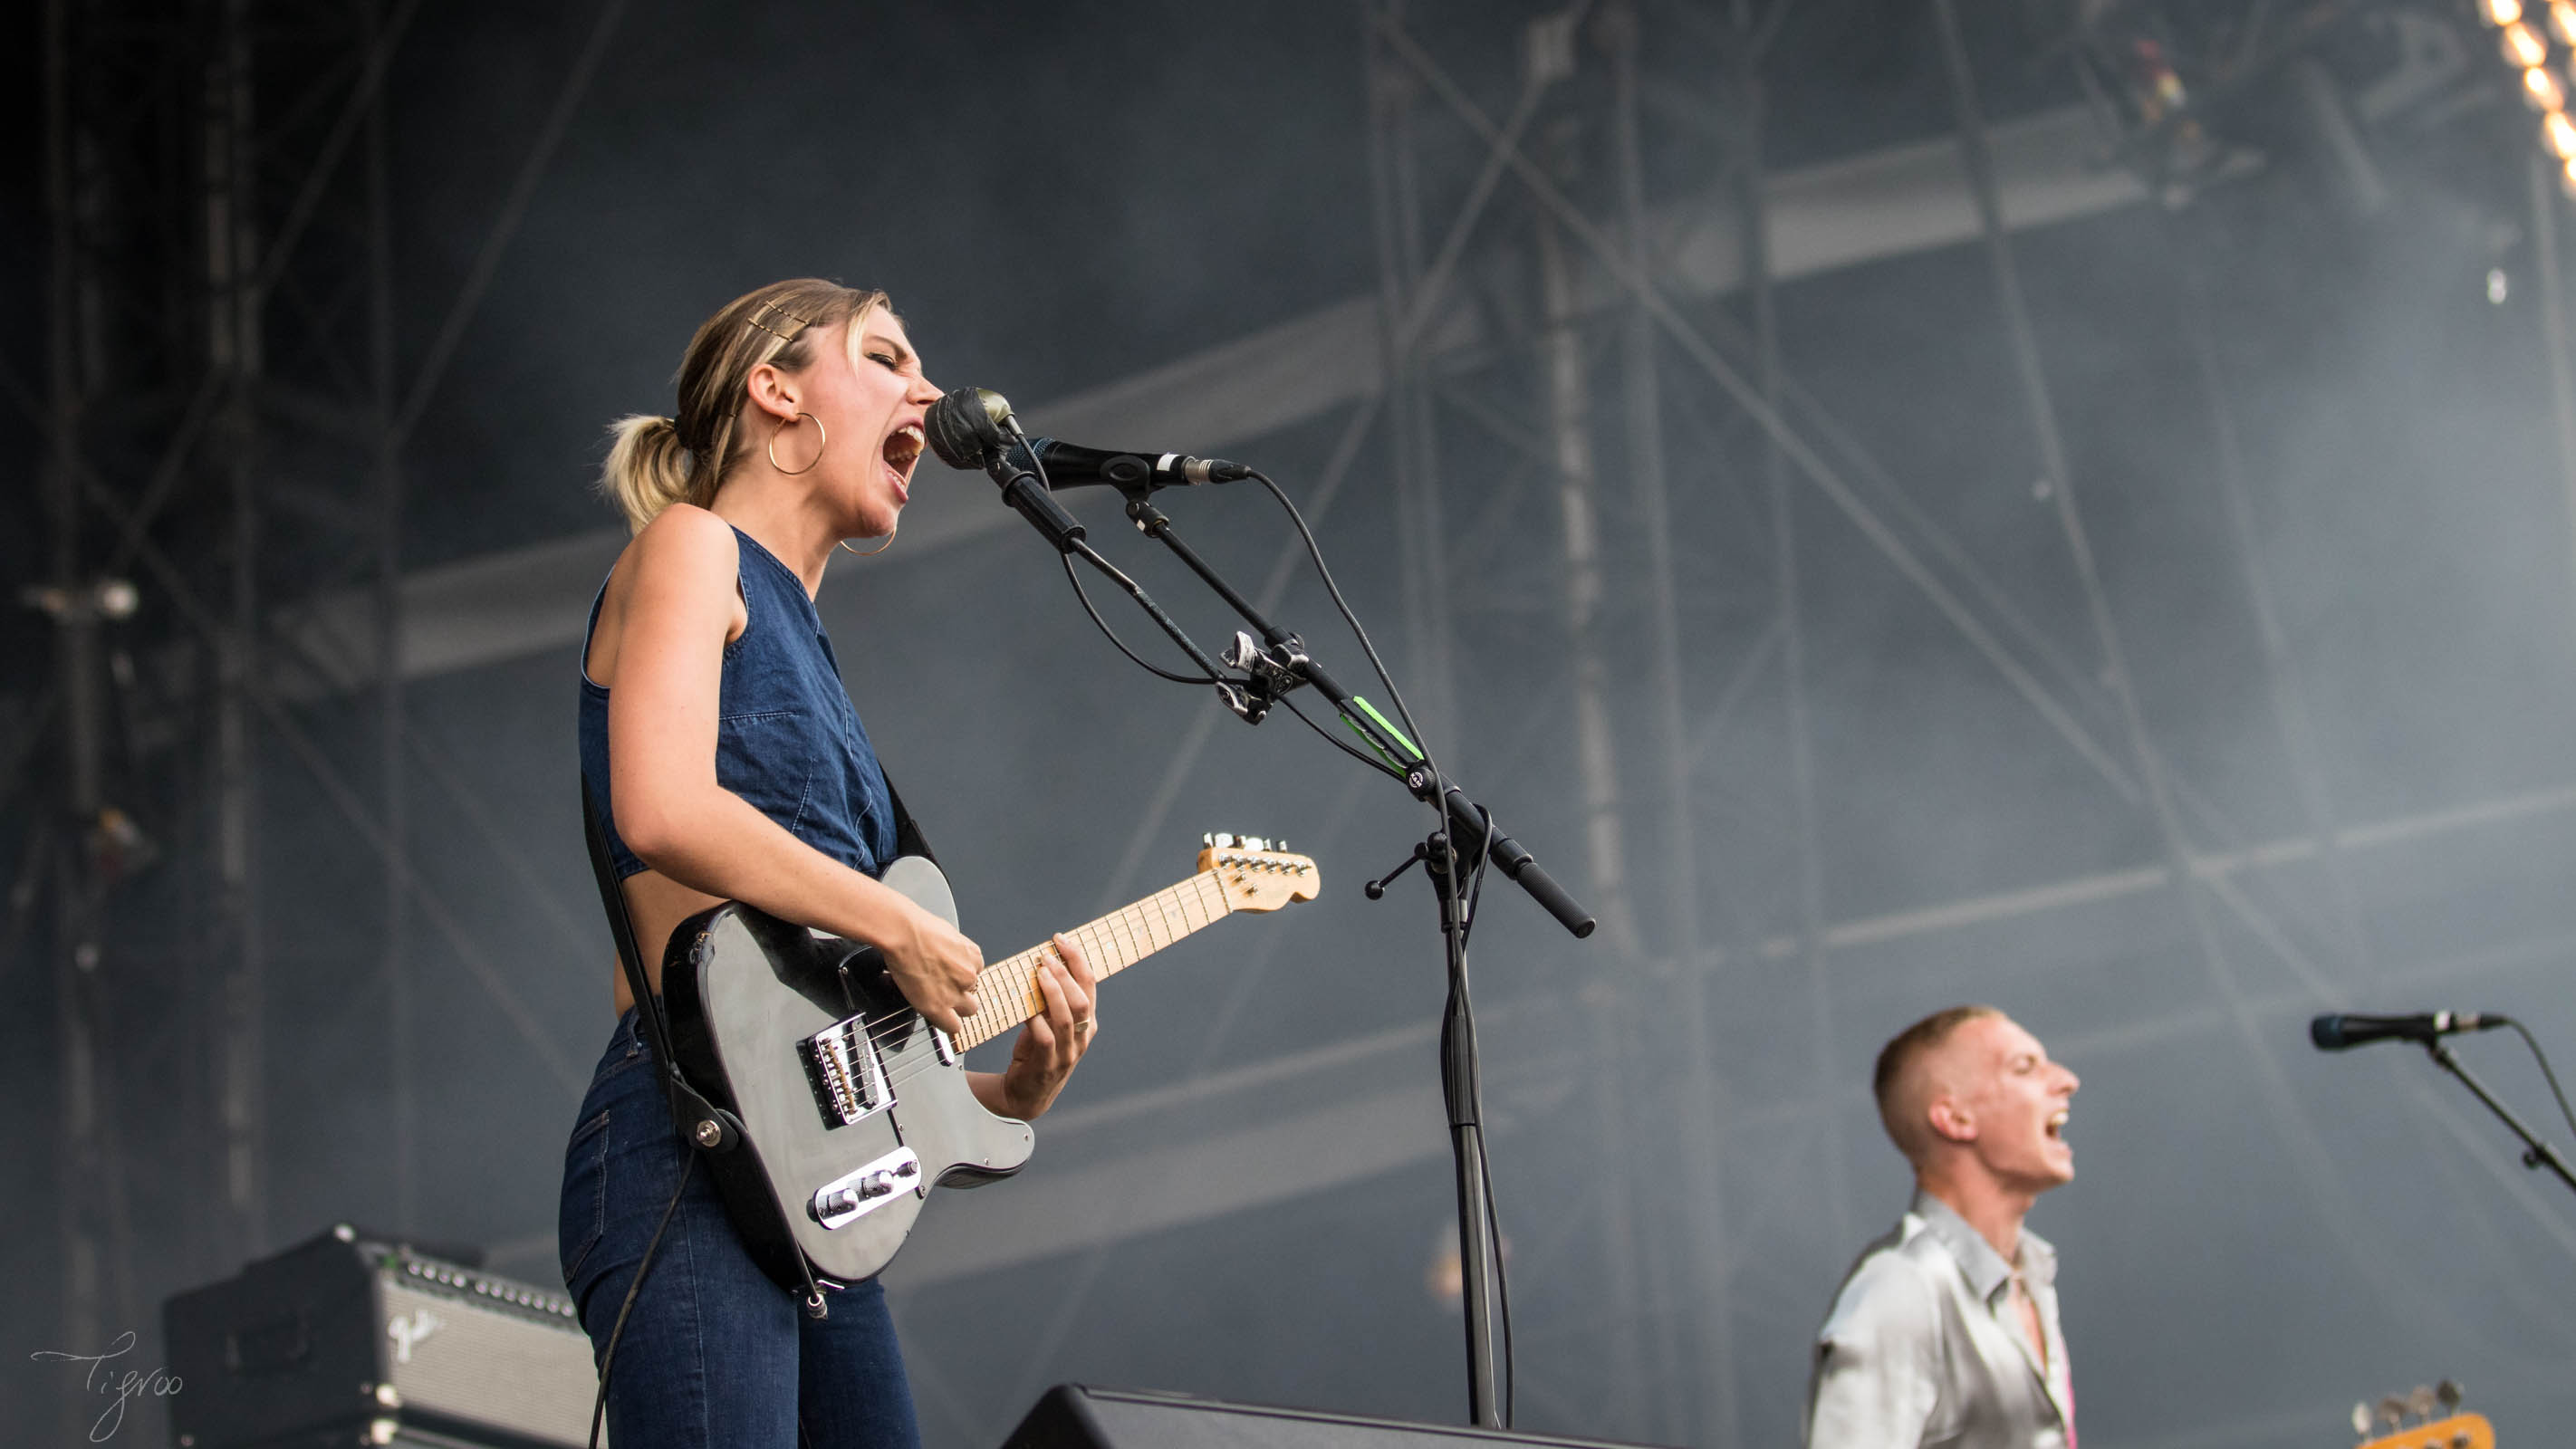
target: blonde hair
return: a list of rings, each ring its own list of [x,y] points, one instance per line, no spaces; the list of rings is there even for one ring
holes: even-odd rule
[[[811,333],[845,321],[852,323],[844,341],[855,363],[860,340],[857,320],[890,302],[882,291],[849,288],[821,279],[803,277],[756,289],[727,304],[696,330],[676,376],[677,416],[629,415],[610,424],[612,443],[597,486],[621,511],[638,534],[664,509],[679,501],[709,507],[733,464],[753,446],[738,426],[750,373],[765,363],[793,373],[812,364]]]

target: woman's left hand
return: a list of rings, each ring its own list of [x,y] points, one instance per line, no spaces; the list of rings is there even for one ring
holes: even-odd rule
[[[1096,983],[1077,943],[1059,933],[1038,974],[1038,984],[1045,1010],[1028,1021],[1017,1038],[1008,1068],[996,1079],[998,1102],[987,1102],[994,1111],[1023,1120],[1035,1120],[1051,1105],[1077,1063],[1098,1036]]]

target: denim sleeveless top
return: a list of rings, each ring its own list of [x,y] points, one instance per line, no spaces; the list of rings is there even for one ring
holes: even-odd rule
[[[745,629],[723,652],[716,746],[716,779],[808,845],[872,878],[880,874],[896,853],[894,811],[884,773],[839,674],[836,656],[800,578],[738,528],[738,581],[748,617]],[[648,869],[616,832],[610,786],[607,716],[610,691],[587,676],[587,649],[605,593],[604,582],[585,628],[579,723],[580,769],[598,808],[612,866],[620,880]]]

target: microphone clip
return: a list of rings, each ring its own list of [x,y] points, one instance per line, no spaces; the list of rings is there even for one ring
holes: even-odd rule
[[[1237,630],[1221,656],[1225,666],[1245,672],[1244,681],[1221,680],[1216,687],[1224,704],[1248,723],[1259,724],[1272,704],[1306,682],[1310,660],[1298,635],[1288,634],[1276,648],[1265,648],[1247,631]]]

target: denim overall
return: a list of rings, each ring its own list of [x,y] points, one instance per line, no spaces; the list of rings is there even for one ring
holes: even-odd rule
[[[618,1449],[918,1446],[913,1407],[890,1315],[875,1279],[829,1295],[828,1318],[808,1319],[797,1299],[770,1281],[744,1251],[706,1170],[692,1171],[617,1345],[607,1414],[609,1442]],[[895,852],[894,812],[884,774],[840,678],[833,650],[800,578],[748,536],[736,530],[746,628],[723,652],[716,761],[718,782],[823,854],[875,877]],[[632,1278],[690,1155],[674,1128],[633,1009],[621,1016],[580,1108],[567,1150],[558,1227],[561,1269],[596,1353],[604,1352]],[[582,774],[600,808],[614,874],[621,880],[646,868],[617,836],[609,782],[608,693],[583,670],[579,693]]]

